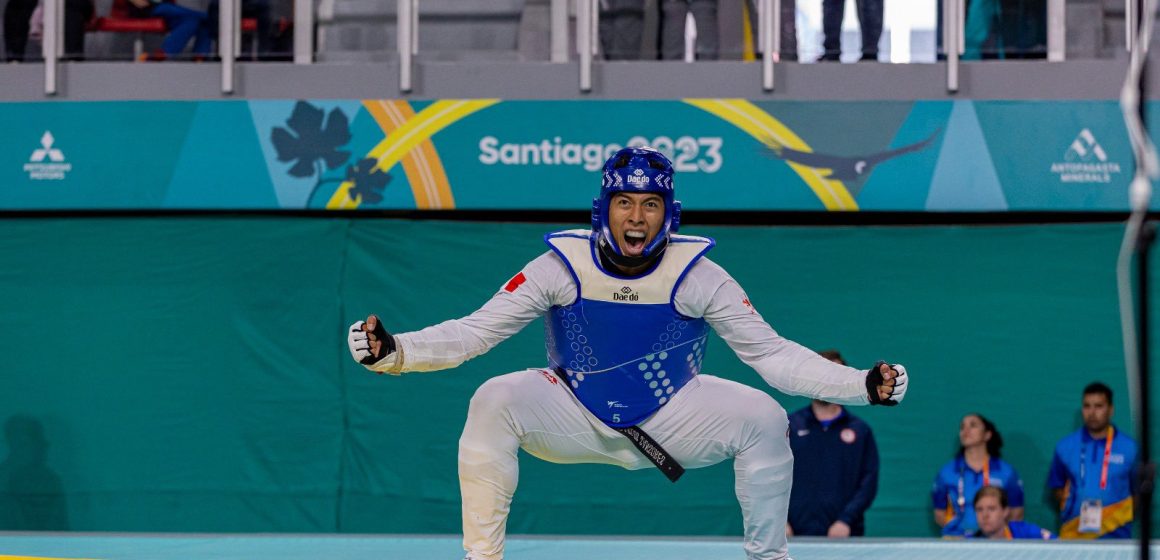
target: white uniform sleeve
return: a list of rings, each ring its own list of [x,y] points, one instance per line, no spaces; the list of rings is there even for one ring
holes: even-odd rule
[[[523,281],[517,283],[518,275],[509,283],[518,284],[511,292],[503,287],[479,309],[466,317],[447,321],[420,330],[395,335],[397,350],[368,368],[378,372],[394,373],[441,370],[455,367],[467,360],[479,356],[519,331],[530,322],[541,316],[553,305],[569,305],[575,300],[577,292],[576,285],[568,269],[557,255],[549,251],[527,264],[522,271]]]
[[[866,372],[831,362],[811,350],[780,336],[757,312],[738,283],[717,264],[703,258],[693,267],[677,292],[675,300],[677,311],[690,317],[703,317],[744,363],[753,368],[770,385],[787,394],[806,396],[844,405],[864,405],[869,403],[865,382]]]

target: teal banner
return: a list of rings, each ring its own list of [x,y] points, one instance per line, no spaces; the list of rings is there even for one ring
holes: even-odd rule
[[[677,171],[678,198],[694,210],[967,211],[1124,211],[1134,163],[1119,105],[1111,101],[917,101],[804,102],[695,99],[656,101],[509,101],[493,99],[421,101],[391,100],[297,101],[293,100],[10,103],[0,105],[4,134],[0,142],[0,209],[582,209],[599,185],[598,170],[608,154],[626,145],[650,144],[669,155]]]
[[[392,332],[409,332],[472,313],[530,260],[546,251],[542,234],[576,225],[338,218],[218,217],[0,219],[0,357],[0,531],[98,531],[460,534],[461,524],[457,447],[473,392],[491,377],[545,364],[544,327],[539,319],[488,352],[450,370],[394,376],[374,375],[352,360],[345,344],[347,325],[376,312]],[[709,257],[730,272],[756,308],[781,335],[814,349],[837,347],[851,363],[863,368],[882,358],[906,364],[913,383],[902,406],[850,408],[873,428],[880,455],[880,483],[866,520],[867,536],[935,537],[929,484],[958,449],[959,420],[969,412],[992,419],[1006,443],[1001,456],[1018,470],[1025,485],[1025,519],[1055,531],[1059,526],[1045,485],[1056,441],[1079,428],[1082,388],[1097,379],[1113,387],[1116,429],[1133,435],[1132,402],[1125,379],[1113,266],[1123,231],[1119,223],[985,227],[692,227],[689,232],[718,240]],[[559,465],[521,453],[518,484],[508,525],[509,534],[723,535],[739,542],[743,531],[733,461],[691,470],[675,485],[654,469],[627,471],[607,465]],[[810,402],[772,388],[714,334],[705,353],[704,371],[768,392],[791,413]],[[199,549],[185,557],[211,558]],[[818,491],[797,483],[793,492]]]

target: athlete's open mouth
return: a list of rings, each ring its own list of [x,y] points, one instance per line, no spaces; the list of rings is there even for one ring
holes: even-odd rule
[[[638,254],[642,252],[645,245],[647,234],[641,231],[626,231],[623,236],[624,238],[624,252],[627,253]]]

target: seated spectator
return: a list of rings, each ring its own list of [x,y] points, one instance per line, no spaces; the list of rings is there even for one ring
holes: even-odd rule
[[[869,425],[837,404],[813,399],[810,405],[789,415],[790,443],[794,458],[794,488],[791,494],[787,526],[787,535],[842,537],[865,535],[864,514],[872,503],[877,491],[879,460],[875,441]],[[825,350],[818,353],[835,363],[847,365],[837,350]]]
[[[148,59],[159,60],[178,58],[192,38],[194,42],[192,52],[196,60],[203,60],[211,54],[212,42],[206,13],[183,7],[171,2],[151,0],[129,0],[133,8],[131,14],[135,17],[159,17],[163,18],[169,31],[162,44],[163,54],[149,55]]]
[[[978,522],[979,529],[969,537],[976,538],[999,539],[1033,539],[1049,540],[1058,538],[1048,531],[1028,522],[1010,520],[1010,511],[1007,494],[1003,489],[995,486],[985,486],[976,493],[974,500],[975,517]]]
[[[996,486],[1006,489],[1011,505],[1010,520],[1022,520],[1024,511],[1023,483],[1015,469],[1000,458],[1003,440],[995,425],[980,414],[968,414],[961,421],[959,435],[960,449],[953,459],[941,468],[936,476],[932,491],[934,520],[942,529],[942,535],[946,537],[964,537],[978,530],[974,509],[969,507],[979,489],[988,486]]]
[[[7,61],[21,62],[25,60],[25,52],[32,25],[33,14],[37,11],[38,0],[9,0],[4,11],[3,21],[6,57]],[[64,0],[64,50],[61,60],[84,60],[85,25],[94,17],[94,5],[92,0]]]

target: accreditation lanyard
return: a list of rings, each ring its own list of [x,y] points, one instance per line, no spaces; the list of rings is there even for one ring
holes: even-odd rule
[[[960,512],[965,511],[965,484],[964,477],[967,466],[966,461],[964,456],[962,467],[960,470],[958,482],[958,496],[957,500]],[[984,461],[983,468],[983,483],[982,487],[989,486],[989,457]]]
[[[1114,428],[1109,426],[1107,432],[1100,477],[1100,490],[1106,490],[1108,469],[1112,447]],[[1086,453],[1087,445],[1081,446],[1080,465],[1080,484],[1082,489],[1086,475]]]

